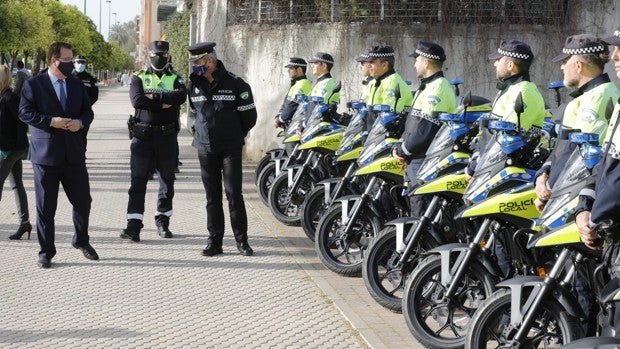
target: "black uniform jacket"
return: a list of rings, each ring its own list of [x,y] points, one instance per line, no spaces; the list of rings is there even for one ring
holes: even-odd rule
[[[74,72],[74,76],[81,81],[84,85],[87,91],[91,105],[93,105],[97,102],[99,94],[99,90],[97,84],[96,86],[97,80],[91,74],[85,71],[78,73]]]
[[[177,76],[173,86],[174,90],[170,91],[163,91],[145,93],[142,81],[138,73],[133,75],[130,85],[130,96],[132,105],[135,109],[135,116],[142,122],[154,125],[166,125],[172,123],[178,123],[180,107],[186,100],[187,91],[182,78],[172,71],[166,69],[161,73],[168,75],[175,75]],[[156,74],[150,67],[146,72],[148,74]],[[164,105],[170,105],[172,106],[164,109]],[[152,99],[147,96],[152,94]]]
[[[203,76],[191,74],[188,87],[189,103],[190,109],[196,110],[195,132],[193,146],[208,151],[218,151],[243,147],[246,135],[256,123],[257,114],[250,86],[242,79],[227,71],[222,62],[218,60],[217,68],[212,75],[214,79],[211,83]]]

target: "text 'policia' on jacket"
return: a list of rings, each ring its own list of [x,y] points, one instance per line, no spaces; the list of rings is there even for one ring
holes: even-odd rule
[[[242,147],[244,143],[244,139],[248,132],[256,124],[257,115],[250,86],[242,79],[227,71],[222,62],[218,60],[216,69],[212,75],[214,79],[211,83],[204,77],[191,74],[188,89],[190,108],[196,110],[195,131],[193,146],[197,148],[205,148],[210,151],[217,151]]]
[[[150,68],[149,69],[140,71],[132,77],[130,88],[130,95],[133,107],[135,108],[135,115],[141,122],[153,125],[165,125],[178,122],[180,104],[183,104],[186,98],[186,92],[183,79],[175,73],[167,69],[165,69],[161,78]],[[146,97],[146,94],[153,94],[153,99]],[[163,108],[163,104],[172,105],[168,108]]]

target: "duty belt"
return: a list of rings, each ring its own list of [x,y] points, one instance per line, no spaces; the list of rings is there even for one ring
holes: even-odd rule
[[[174,122],[172,123],[161,125],[155,125],[142,122],[138,122],[136,125],[140,127],[148,128],[150,130],[154,132],[160,132],[164,134],[168,134],[172,131],[176,131],[177,129],[177,123]]]

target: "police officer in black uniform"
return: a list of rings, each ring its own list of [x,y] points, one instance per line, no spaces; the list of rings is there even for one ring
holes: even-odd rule
[[[170,68],[169,44],[165,41],[152,41],[150,45],[150,67],[135,74],[130,82],[130,98],[135,111],[135,117],[130,119],[131,145],[131,182],[127,212],[127,227],[121,231],[121,238],[130,239],[135,242],[140,241],[140,231],[143,226],[144,203],[149,172],[154,167],[159,173],[159,191],[155,219],[159,235],[164,238],[171,238],[172,234],[169,228],[169,220],[172,213],[172,202],[174,195],[174,170],[177,164],[177,133],[179,129],[179,107],[185,102],[187,93],[183,79]]]
[[[87,61],[85,57],[79,54],[74,61],[74,68],[73,75],[81,81],[85,87],[92,107],[97,102],[99,94],[99,90],[97,84],[97,79],[90,74],[90,73],[86,71],[86,67]],[[87,134],[90,127],[85,127],[82,133],[82,137],[86,147],[87,141]]]
[[[223,253],[222,242],[225,224],[222,202],[222,176],[229,208],[231,225],[238,249],[242,255],[249,256],[254,253],[247,240],[247,217],[242,192],[242,151],[244,139],[257,120],[257,115],[250,86],[242,79],[227,71],[222,62],[217,57],[214,42],[201,42],[188,47],[192,69],[188,89],[190,110],[195,110],[196,114],[194,139],[193,144],[197,151],[201,169],[201,175],[207,198],[207,227],[209,236],[206,247],[202,251],[203,256],[212,256]]]

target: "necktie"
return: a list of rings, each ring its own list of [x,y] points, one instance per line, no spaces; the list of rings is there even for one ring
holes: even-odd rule
[[[62,80],[58,80],[59,86],[60,86],[59,99],[62,107],[66,112],[66,105],[67,99],[66,94],[64,88],[64,81]]]

